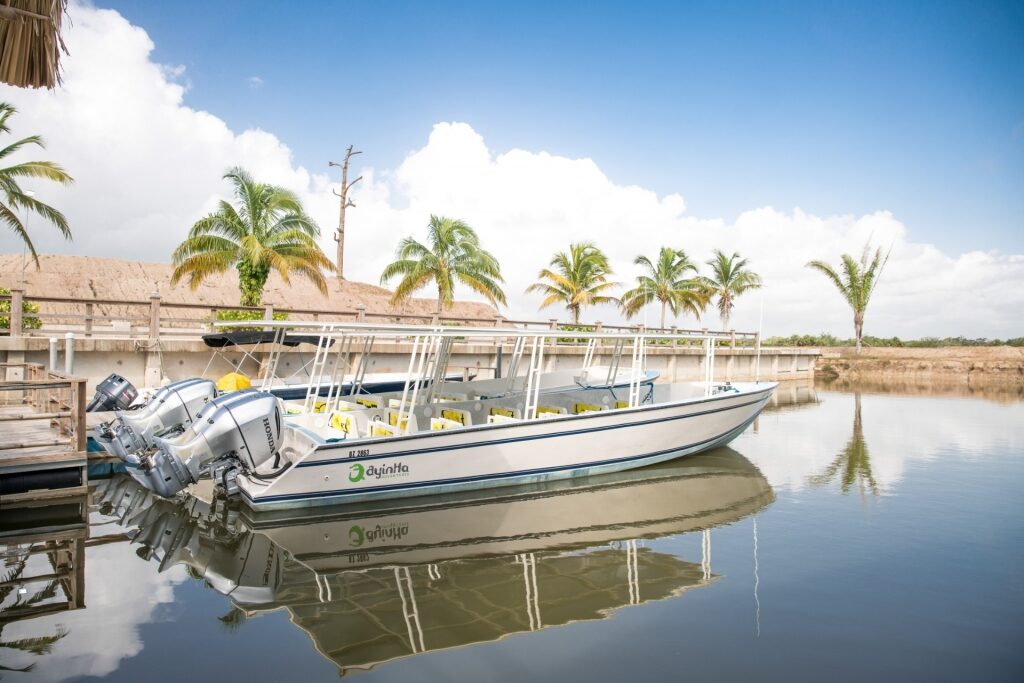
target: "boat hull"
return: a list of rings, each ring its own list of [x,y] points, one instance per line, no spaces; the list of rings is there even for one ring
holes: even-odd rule
[[[695,400],[500,425],[484,425],[449,431],[420,433],[384,440],[361,439],[322,446],[269,483],[243,475],[238,478],[240,492],[247,503],[257,509],[279,509],[434,494],[538,482],[571,477],[594,475],[641,467],[708,450],[733,440],[755,419],[769,399],[776,385],[768,382],[742,391]]]

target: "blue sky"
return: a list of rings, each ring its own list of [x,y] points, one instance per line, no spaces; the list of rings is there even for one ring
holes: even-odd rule
[[[189,106],[210,111],[238,130],[255,126],[274,133],[293,150],[296,162],[320,173],[350,140],[363,149],[366,165],[395,169],[409,151],[422,147],[433,123],[450,120],[469,122],[496,152],[515,147],[595,160],[613,181],[685,196],[690,214],[731,219],[751,206],[798,207],[819,215],[893,211],[914,237],[955,253],[976,249],[1019,251],[1024,243],[1024,3],[845,3],[647,3],[636,8],[619,3],[444,3],[182,3],[102,2],[146,30],[155,42],[154,61],[186,66]]]

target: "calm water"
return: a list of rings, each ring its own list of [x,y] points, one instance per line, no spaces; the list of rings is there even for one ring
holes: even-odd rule
[[[1024,680],[1024,405],[1014,393],[957,396],[783,387],[774,406],[729,448],[661,467],[584,482],[390,513],[363,510],[334,518],[254,520],[220,505],[157,502],[122,478],[94,481],[87,526],[75,523],[75,507],[0,512],[5,539],[0,611],[0,675],[7,680],[333,680],[344,674],[364,680],[736,680]]]

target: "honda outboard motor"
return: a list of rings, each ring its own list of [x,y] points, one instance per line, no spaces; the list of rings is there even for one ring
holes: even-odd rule
[[[86,408],[86,412],[97,412],[128,409],[138,396],[138,391],[131,382],[116,373],[112,373],[97,386],[94,396]]]
[[[270,394],[252,389],[227,394],[212,401],[182,435],[169,439],[155,438],[156,451],[140,458],[138,466],[129,469],[130,474],[143,485],[161,495],[169,497],[196,481],[204,474],[215,470],[225,471],[238,467],[250,472],[276,456],[282,444],[283,428],[283,413],[280,400]]]
[[[193,378],[172,383],[159,389],[150,401],[141,409],[128,412],[118,411],[115,420],[100,425],[93,433],[93,437],[109,454],[131,463],[136,461],[138,454],[154,445],[154,438],[188,427],[202,408],[216,397],[216,385],[209,379]]]

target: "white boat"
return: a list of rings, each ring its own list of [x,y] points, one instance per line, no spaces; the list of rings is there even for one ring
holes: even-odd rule
[[[649,384],[645,366],[647,334],[572,332],[588,344],[575,388],[542,392],[545,346],[566,332],[505,329],[365,325],[353,323],[267,323],[278,327],[280,334],[316,334],[319,340],[311,371],[311,388],[304,401],[289,411],[278,398],[254,390],[230,394],[211,401],[178,437],[153,439],[155,450],[128,459],[137,480],[163,495],[172,495],[209,472],[224,488],[256,509],[276,509],[454,492],[621,471],[666,461],[730,442],[758,416],[777,385],[771,382],[723,383],[713,382],[715,342],[729,336],[723,333],[689,333],[676,336],[704,339],[706,381],[675,384]],[[501,391],[466,393],[442,381],[455,340],[512,340],[511,369]],[[362,348],[359,365],[365,368],[368,347],[381,338],[408,343],[410,359],[403,391],[367,397],[344,395],[338,389],[323,397],[312,386],[344,387],[354,349]],[[628,349],[628,386],[617,390],[609,380],[597,389],[590,381],[595,357],[609,355],[604,378],[615,378]],[[521,361],[528,361],[525,373],[518,372]]]

